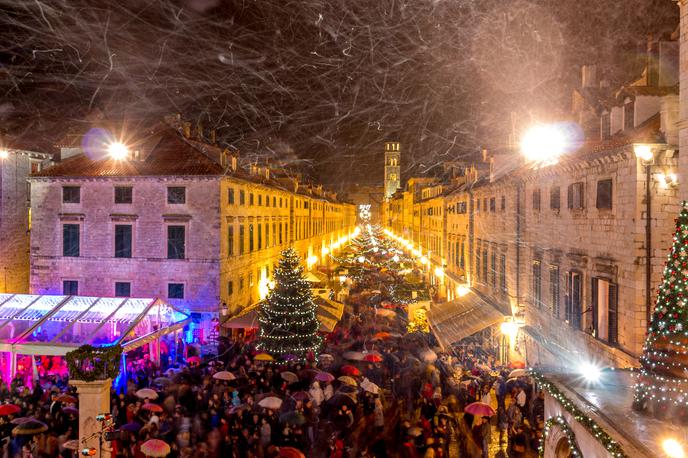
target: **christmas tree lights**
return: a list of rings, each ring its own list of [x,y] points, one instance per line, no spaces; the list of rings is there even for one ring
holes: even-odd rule
[[[684,420],[688,419],[688,316],[688,222],[688,209],[685,201],[676,222],[676,229],[673,239],[673,244],[664,269],[664,280],[657,293],[657,300],[640,361],[641,367],[635,389],[634,409],[642,411],[649,410],[656,414],[663,415],[671,413],[676,417]]]
[[[277,266],[274,270],[275,285],[266,298],[261,304],[259,316],[259,334],[257,348],[274,356],[280,356],[288,354],[296,355],[297,359],[303,361],[310,351],[316,357],[322,345],[322,337],[317,334],[320,326],[316,313],[317,307],[313,299],[308,282],[304,278],[303,271],[298,254],[292,247],[283,251]]]

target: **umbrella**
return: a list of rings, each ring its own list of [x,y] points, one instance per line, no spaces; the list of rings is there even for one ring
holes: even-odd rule
[[[376,354],[367,354],[364,358],[365,361],[372,362],[381,362],[383,359],[380,355]]]
[[[141,406],[142,409],[150,410],[148,411],[155,412],[161,412],[163,411],[162,407],[156,404],[150,403],[146,403]]]
[[[12,431],[13,434],[18,435],[32,435],[41,433],[47,430],[48,426],[44,423],[33,418],[15,427]]]
[[[305,458],[305,456],[302,452],[297,449],[293,447],[279,447],[279,457],[282,458]]]
[[[158,393],[153,390],[149,388],[145,388],[138,390],[135,394],[138,398],[143,399],[157,399],[158,397]]]
[[[361,386],[364,390],[373,394],[378,394],[379,392],[379,386],[372,382],[367,379],[365,379],[361,384]]]
[[[421,359],[425,362],[430,363],[434,363],[437,359],[437,354],[432,350],[429,349],[424,351],[420,354]]]
[[[352,378],[348,376],[341,376],[337,379],[341,382],[347,385],[355,387],[356,385],[357,387],[357,382]]]
[[[229,381],[234,380],[237,378],[231,372],[227,371],[219,371],[213,375],[213,378],[218,380],[222,380]]]
[[[384,308],[378,308],[376,312],[377,315],[385,317],[393,317],[397,314],[393,310]]]
[[[29,417],[17,417],[11,421],[11,423],[17,425],[21,425],[28,422],[33,420],[33,418]]]
[[[342,374],[350,376],[360,376],[361,374],[360,370],[357,368],[353,366],[349,365],[343,365],[340,370]]]
[[[134,422],[130,423],[126,423],[119,428],[124,431],[131,432],[137,432],[143,427],[139,424]]]
[[[18,413],[21,410],[20,407],[14,404],[2,404],[4,405],[0,405],[0,416],[10,415]]]
[[[143,443],[140,448],[141,452],[142,453],[147,456],[154,457],[166,457],[170,452],[170,446],[165,442],[161,440],[157,439],[150,439]]]
[[[352,410],[354,410],[356,406],[356,402],[355,398],[350,395],[343,393],[339,392],[327,401],[329,405],[330,404],[336,406],[340,406],[345,404]]]
[[[63,447],[69,450],[74,450],[74,451],[79,449],[79,440],[75,439],[67,441],[63,444]]]
[[[79,400],[75,397],[67,394],[62,394],[58,396],[57,396],[55,400],[59,402],[66,403],[77,403],[78,401]]]
[[[306,419],[303,414],[293,411],[284,414],[280,416],[280,420],[282,423],[286,423],[300,426],[306,423]]]
[[[468,405],[464,410],[466,412],[476,416],[492,416],[495,414],[495,410],[487,404],[480,402],[475,402]]]
[[[407,431],[408,434],[413,437],[417,437],[421,435],[422,434],[422,430],[421,428],[417,426],[412,426],[414,427],[410,427]]]
[[[522,361],[520,361],[516,360],[518,361],[513,361],[509,366],[510,368],[519,369],[525,369],[526,367],[525,363]]]
[[[518,377],[525,376],[527,375],[528,371],[524,369],[517,369],[510,372],[509,377],[510,378],[514,378]]]
[[[168,385],[172,382],[169,378],[165,377],[159,377],[155,379],[154,378],[154,383],[161,386]]]
[[[298,401],[304,401],[310,399],[310,395],[307,392],[303,391],[299,391],[290,396],[294,399]]]
[[[186,362],[190,364],[197,364],[201,362],[201,358],[198,356],[191,356],[186,359]]]
[[[66,413],[64,414],[69,414],[78,415],[79,411],[79,409],[75,407],[69,406],[62,408],[62,412]]]
[[[343,357],[348,360],[361,361],[364,357],[363,353],[359,352],[352,351],[348,351],[343,354]]]
[[[280,373],[281,378],[286,381],[290,383],[294,383],[298,382],[299,378],[298,377],[295,373],[287,371]]]
[[[330,382],[334,380],[335,378],[333,375],[327,372],[319,372],[321,373],[316,374],[315,378],[317,381]]]
[[[373,340],[383,340],[387,339],[391,337],[391,334],[388,332],[378,332],[373,336]]]
[[[259,361],[273,361],[274,359],[272,356],[266,353],[260,353],[256,355],[255,354],[254,360]]]
[[[278,410],[281,406],[283,401],[276,397],[271,397],[273,396],[265,398],[258,402],[258,405],[265,408],[273,410]]]

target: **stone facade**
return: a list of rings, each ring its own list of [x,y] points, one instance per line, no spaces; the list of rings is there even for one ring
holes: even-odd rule
[[[30,151],[11,149],[3,151],[3,155],[0,159],[0,244],[2,251],[0,258],[0,292],[23,293],[29,293],[29,233],[31,221],[30,208],[30,194],[27,179],[31,173],[40,170],[41,166],[48,165],[52,155]]]

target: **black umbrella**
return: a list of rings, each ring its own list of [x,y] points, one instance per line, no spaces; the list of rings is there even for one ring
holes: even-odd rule
[[[32,419],[17,426],[12,430],[13,434],[18,435],[32,435],[41,433],[46,431],[49,427],[44,423],[36,419]]]

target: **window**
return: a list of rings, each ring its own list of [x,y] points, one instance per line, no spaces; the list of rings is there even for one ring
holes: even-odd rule
[[[243,276],[240,276],[239,279],[239,289],[241,292],[244,288],[244,280]]]
[[[550,294],[551,312],[554,317],[559,318],[560,300],[559,272],[559,266],[551,266],[549,272]]]
[[[229,296],[233,295],[233,281],[228,281],[227,286],[227,295]]]
[[[268,208],[270,205],[270,197],[271,196],[267,195],[265,197],[265,204]]]
[[[560,208],[560,187],[556,186],[557,187],[552,187],[550,190],[550,209],[555,210],[559,210]]]
[[[228,229],[228,256],[233,256],[234,254],[234,226],[229,224]]]
[[[249,193],[249,206],[253,206],[254,204],[254,195],[253,193]]]
[[[115,225],[115,235],[114,239],[115,245],[115,258],[132,258],[132,225]]]
[[[497,272],[496,259],[496,252],[493,248],[491,255],[491,284],[493,288],[497,288],[496,277]]]
[[[478,199],[476,201],[476,211],[479,212],[480,212],[481,201],[482,200]]]
[[[634,101],[627,101],[624,105],[624,130],[628,130],[634,127]]]
[[[167,259],[185,259],[185,226],[167,226]]]
[[[584,209],[584,186],[583,182],[577,182],[569,185],[568,190],[568,209]]]
[[[464,251],[465,247],[465,243],[463,240],[460,245],[460,249],[459,264],[462,269],[465,269],[465,260],[464,256],[465,252]]]
[[[168,299],[184,299],[184,284],[180,283],[168,283]]]
[[[239,195],[240,205],[245,205],[245,192],[244,190],[240,190]]]
[[[532,289],[533,305],[539,309],[542,305],[541,286],[542,281],[541,276],[541,263],[538,261],[534,261],[532,265]]]
[[[245,235],[245,227],[243,224],[239,226],[239,254],[242,255],[244,254],[245,246],[245,241],[244,243]]]
[[[487,283],[488,281],[488,250],[486,245],[483,249],[482,262],[482,278],[483,282]]]
[[[582,307],[582,289],[581,274],[577,272],[568,272],[566,279],[567,288],[566,305],[565,318],[568,324],[575,329],[581,329]]]
[[[258,206],[262,206],[262,195],[260,194],[258,194]]]
[[[80,257],[80,226],[77,224],[63,224],[63,256],[68,257]]]
[[[597,186],[596,207],[599,209],[612,209],[612,179],[606,179],[604,180],[600,180],[597,182]]]
[[[74,280],[64,280],[63,283],[63,294],[66,295],[78,295],[78,281]]]
[[[257,228],[257,246],[258,250],[261,250],[262,248],[262,224],[260,223],[258,223]]]
[[[80,203],[80,186],[64,186],[62,189],[62,199],[63,203]]]
[[[249,240],[249,253],[253,252],[254,248],[254,228],[253,224],[249,224],[249,232],[248,236]]]
[[[275,207],[276,207],[276,204],[277,200],[275,196],[273,196],[272,202],[272,206]]]
[[[501,211],[505,211],[506,203],[506,201],[505,196],[501,196],[501,202],[500,207]]]
[[[283,199],[284,198],[280,197],[279,202],[279,207],[282,208],[283,206]]]
[[[540,204],[540,189],[537,189],[532,191],[532,206],[533,210],[539,211],[541,207]]]
[[[133,200],[133,188],[130,186],[116,186],[114,189],[114,204],[131,204]]]
[[[610,138],[611,134],[611,128],[610,113],[605,113],[601,115],[600,124],[600,136],[601,140],[605,140]]]
[[[481,257],[480,256],[480,243],[477,244],[478,248],[476,251],[476,265],[475,270],[476,274],[476,278],[479,282],[481,280],[480,275],[481,271],[480,264]]]
[[[605,279],[599,278],[592,278],[592,306],[593,324],[592,322],[593,335],[599,339],[615,345],[618,341],[618,321],[617,286]]]
[[[495,212],[496,210],[496,198],[494,197],[493,196],[490,200],[490,210],[491,212]]]
[[[186,200],[186,187],[167,187],[167,204],[185,204]]]
[[[276,223],[273,223],[272,236],[272,245],[273,247],[276,246],[277,242],[277,227]]]
[[[235,202],[235,193],[234,188],[228,188],[228,204],[233,205]]]
[[[127,282],[116,282],[115,285],[115,297],[130,297],[131,295],[131,283]]]
[[[500,288],[503,292],[507,292],[506,275],[506,257],[503,253],[501,256],[500,254]]]
[[[281,223],[279,223],[279,243],[280,245],[283,244],[283,224]],[[286,228],[286,224],[285,222],[285,226]]]
[[[266,223],[265,226],[265,245],[267,249],[270,245],[270,227],[269,223]]]

